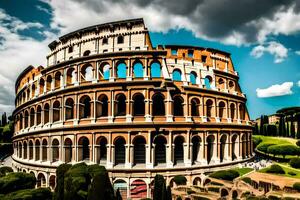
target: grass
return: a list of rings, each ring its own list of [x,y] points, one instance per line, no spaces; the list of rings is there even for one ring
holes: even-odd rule
[[[248,173],[254,170],[252,168],[248,168],[246,167],[244,168],[234,168],[233,170],[237,171],[238,173],[239,171],[240,176],[244,176],[243,175]]]
[[[296,178],[300,179],[300,170],[298,169],[293,168],[289,166],[289,165],[285,163],[286,164],[280,163],[275,163],[281,166],[285,172],[285,174],[275,174],[273,175],[283,176],[287,177]],[[262,168],[264,169],[259,170],[259,172],[267,173],[266,171],[270,168],[268,167],[266,168]],[[289,172],[293,172],[297,175],[291,176],[293,175],[288,174]]]

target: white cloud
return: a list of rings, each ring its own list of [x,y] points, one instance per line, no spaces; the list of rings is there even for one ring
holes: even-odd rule
[[[271,42],[269,42],[266,46],[262,45],[259,45],[253,48],[250,54],[254,57],[257,58],[263,57],[264,53],[268,53],[274,56],[274,63],[280,63],[284,61],[287,58],[288,54],[288,49],[280,43],[273,41]]]
[[[298,87],[300,87],[300,79],[297,83]]]
[[[264,89],[256,88],[257,97],[262,98],[272,97],[279,96],[289,95],[293,94],[293,93],[291,89],[293,86],[293,82],[285,82],[281,84],[276,84]]]
[[[300,55],[300,50],[296,51],[295,50],[295,54]]]

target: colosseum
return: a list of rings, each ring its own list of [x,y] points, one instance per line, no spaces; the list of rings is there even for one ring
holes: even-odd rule
[[[56,167],[63,163],[75,163],[82,162],[106,166],[115,189],[119,187],[123,195],[129,198],[151,197],[154,175],[159,174],[164,175],[168,185],[174,186],[174,175],[185,175],[188,185],[205,185],[206,173],[240,164],[253,158],[252,127],[246,107],[246,96],[242,92],[238,83],[239,77],[235,70],[229,53],[217,49],[192,46],[168,45],[159,45],[153,47],[148,30],[145,26],[143,19],[132,19],[87,27],[67,34],[49,44],[50,51],[46,66],[33,67],[29,66],[18,77],[15,86],[16,95],[14,116],[15,122],[13,165],[15,170],[34,174],[37,179],[37,187],[55,187],[55,175]]]

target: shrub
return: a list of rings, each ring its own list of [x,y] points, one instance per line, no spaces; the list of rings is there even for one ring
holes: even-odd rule
[[[273,145],[276,145],[272,143],[262,143],[257,146],[257,150],[258,150],[262,152],[267,153],[268,148]]]
[[[299,169],[297,168],[300,168],[300,158],[292,158],[289,163],[291,167]]]
[[[233,170],[219,170],[221,171],[217,171],[213,173],[210,175],[209,176],[213,178],[224,180],[228,180],[231,181],[236,178],[239,177],[239,173],[237,171]]]
[[[186,185],[187,180],[184,176],[180,175],[176,175],[174,178],[174,183],[175,181],[176,185]]]
[[[297,182],[293,184],[293,189],[298,190],[296,191],[300,192],[300,182]]]
[[[288,144],[283,144],[281,145],[274,145],[267,148],[267,152],[274,155],[282,155],[284,157],[287,155],[298,155],[299,153],[299,148],[297,146]]]
[[[252,181],[250,177],[246,177],[242,178],[242,182],[243,181],[246,183],[251,184]]]
[[[263,140],[259,137],[253,137],[253,142],[255,147],[261,143],[262,141]]]
[[[8,173],[13,172],[13,169],[11,167],[3,166],[5,167],[1,167],[0,170],[0,177],[2,177],[6,175]]]
[[[300,147],[300,140],[297,140],[296,145]]]
[[[297,174],[295,172],[289,171],[288,174],[292,176],[295,176]]]
[[[92,178],[96,175],[96,174],[101,173],[106,171],[106,168],[103,166],[97,165],[99,164],[93,164],[95,165],[91,165],[87,166],[88,172]]]
[[[66,172],[70,169],[72,165],[68,164],[62,164],[60,165],[59,165],[56,171],[56,186],[55,191],[53,196],[53,200],[58,200],[63,199],[64,195],[64,177]]]
[[[274,165],[271,165],[269,169],[266,170],[267,173],[283,174],[285,174],[285,172],[282,167],[276,164],[272,164]]]
[[[7,194],[0,199],[5,200],[19,200],[23,199],[28,200],[41,200],[39,199],[47,200],[51,200],[52,198],[52,193],[49,188],[39,188],[37,189],[28,189],[16,191],[11,193]]]
[[[33,174],[29,174],[18,172],[14,172],[16,173],[10,173],[5,176],[0,178],[0,193],[5,194],[19,190],[26,189],[33,189],[36,183],[36,179],[34,175]]]
[[[154,200],[158,200],[165,199],[167,195],[166,189],[166,185],[164,177],[161,175],[157,174],[154,179],[154,189],[153,198]]]

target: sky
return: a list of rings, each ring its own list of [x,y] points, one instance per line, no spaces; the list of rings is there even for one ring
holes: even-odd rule
[[[14,84],[17,77],[27,66],[32,65],[36,67],[46,63],[46,56],[49,51],[48,44],[62,35],[72,31],[92,25],[134,18],[143,18],[149,31],[153,45],[164,44],[177,44],[216,48],[231,53],[234,66],[240,77],[239,83],[247,98],[247,106],[252,120],[263,114],[271,114],[283,107],[300,106],[300,0],[241,0],[237,1],[231,0],[187,0],[179,2],[175,0],[90,0],[83,1],[79,0],[0,0],[0,113],[6,112],[11,113],[14,108]]]

